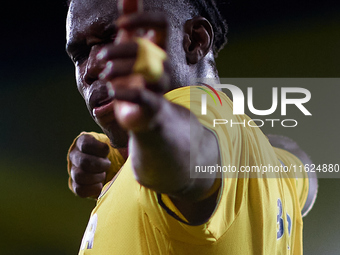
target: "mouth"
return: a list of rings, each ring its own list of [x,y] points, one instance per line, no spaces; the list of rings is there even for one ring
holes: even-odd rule
[[[97,103],[93,109],[92,113],[95,118],[98,119],[105,117],[103,116],[111,115],[113,118],[113,103],[112,99],[108,98],[102,100]]]

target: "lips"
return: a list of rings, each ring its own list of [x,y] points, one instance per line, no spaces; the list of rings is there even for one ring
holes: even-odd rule
[[[106,86],[98,86],[92,91],[89,100],[89,105],[92,110],[92,114],[94,118],[98,120],[101,123],[108,122],[114,120],[114,114],[113,103],[112,98],[110,98],[107,92]]]
[[[93,116],[98,119],[103,117],[107,115],[112,115],[113,117],[113,101],[108,99],[99,103],[98,106],[93,108]]]

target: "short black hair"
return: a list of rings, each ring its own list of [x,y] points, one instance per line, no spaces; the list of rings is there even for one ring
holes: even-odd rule
[[[214,38],[213,51],[216,58],[218,52],[226,45],[227,41],[227,33],[228,29],[225,17],[221,13],[217,5],[217,0],[189,0],[189,2],[194,8],[196,12],[197,10],[197,15],[204,17],[210,22],[213,28],[214,32]],[[72,0],[67,0],[67,6],[69,6]],[[219,2],[223,2],[222,0],[218,0]]]

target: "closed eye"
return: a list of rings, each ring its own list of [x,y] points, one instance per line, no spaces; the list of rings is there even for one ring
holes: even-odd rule
[[[90,50],[90,48],[86,45],[85,41],[70,41],[72,42],[68,42],[66,46],[66,51],[69,56],[74,63],[75,64],[77,65],[84,61],[89,54]]]
[[[102,45],[112,43],[116,38],[117,34],[117,30],[114,24],[108,24],[104,23],[100,25],[96,24],[99,26],[95,31],[97,32],[83,36],[82,34],[78,35],[76,34],[68,43],[67,41],[66,50],[69,56],[75,65],[80,65],[88,59],[90,53],[93,46],[98,45]]]
[[[87,48],[77,50],[75,54],[72,56],[72,60],[75,64],[76,65],[81,65],[82,63],[88,59],[90,52],[91,47],[85,47]]]

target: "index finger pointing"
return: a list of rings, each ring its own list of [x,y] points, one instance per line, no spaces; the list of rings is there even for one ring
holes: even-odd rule
[[[118,8],[120,12],[120,13],[124,14],[128,14],[137,12],[141,12],[143,8],[143,1],[141,0],[119,0],[118,3]]]
[[[119,18],[116,23],[119,28],[127,29],[129,30],[138,28],[143,27],[145,27],[157,29],[167,29],[168,25],[168,23],[164,13],[147,13],[147,16],[145,12],[143,13],[136,13],[129,15],[125,15]]]

